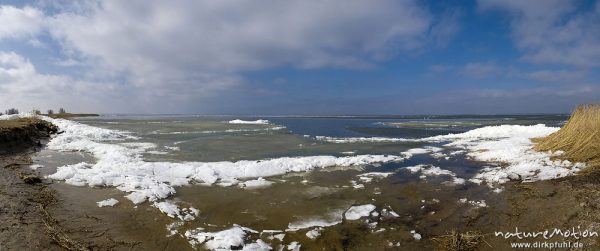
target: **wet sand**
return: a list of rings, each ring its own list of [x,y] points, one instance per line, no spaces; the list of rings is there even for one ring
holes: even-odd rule
[[[567,178],[529,183],[511,183],[506,185],[504,192],[497,194],[484,187],[474,185],[460,188],[448,187],[444,189],[434,184],[419,182],[399,182],[394,185],[372,183],[359,192],[346,190],[354,200],[361,197],[356,194],[363,193],[363,201],[355,201],[359,204],[367,203],[369,198],[376,198],[375,204],[378,208],[388,206],[394,209],[401,217],[395,218],[370,219],[378,222],[377,228],[371,228],[362,221],[346,221],[333,227],[325,228],[316,240],[309,240],[302,231],[286,233],[285,243],[295,240],[303,242],[303,250],[428,250],[440,247],[434,239],[455,230],[459,232],[476,231],[482,234],[483,238],[477,250],[511,250],[509,241],[492,235],[496,231],[514,231],[515,227],[527,231],[539,231],[549,228],[567,228],[576,227],[598,231],[600,217],[596,211],[600,206],[600,172],[591,172]],[[2,158],[0,201],[2,205],[2,222],[6,223],[0,234],[0,241],[7,250],[59,250],[63,249],[44,222],[45,214],[41,209],[42,205],[56,222],[53,226],[74,242],[93,250],[193,250],[186,240],[177,235],[166,237],[167,231],[164,227],[173,221],[146,204],[134,205],[121,197],[123,193],[111,188],[75,187],[60,183],[25,184],[18,173],[32,173],[28,167],[32,162],[27,153]],[[212,223],[222,225],[236,223],[259,229],[284,228],[289,219],[285,216],[277,220],[277,212],[284,208],[293,208],[299,205],[292,203],[288,206],[269,206],[266,201],[277,201],[282,204],[277,194],[266,194],[260,190],[248,190],[214,187],[203,187],[204,193],[197,196],[198,201],[220,200],[222,204],[203,203],[209,207],[223,207],[222,213],[218,215],[202,215]],[[287,199],[302,201],[301,208],[297,208],[295,213],[312,214],[322,214],[323,203],[334,205],[332,198],[336,197],[345,202],[343,188],[339,189],[333,192],[299,193],[297,198]],[[454,200],[460,196],[484,198],[489,206],[480,208],[462,205]],[[353,171],[319,172],[309,175],[309,179],[321,185],[324,181]],[[96,202],[109,197],[119,198],[120,203],[113,208],[98,208]],[[188,186],[178,189],[178,195],[185,198],[188,193],[197,193],[198,186]],[[418,242],[409,234],[409,230],[415,230],[424,237]],[[384,199],[371,194],[373,187],[378,187]],[[582,239],[587,246],[597,242],[599,238]],[[237,210],[244,207],[242,202],[249,203],[245,212],[241,214]],[[298,179],[289,178],[291,183],[308,177],[298,177]],[[588,246],[585,250],[598,250],[597,246]],[[307,211],[311,204],[320,206]],[[303,185],[297,183],[284,189]],[[262,215],[263,221],[253,220]],[[203,211],[214,211],[207,208],[199,208]],[[281,191],[281,196],[286,196],[287,191]],[[291,211],[284,214],[295,214]]]

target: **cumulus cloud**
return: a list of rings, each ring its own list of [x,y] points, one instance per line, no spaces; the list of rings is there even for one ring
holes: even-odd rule
[[[41,31],[42,31],[44,24],[44,15],[42,11],[28,6],[22,8],[18,8],[8,5],[0,5],[0,40],[10,38],[14,39],[17,38],[21,38],[35,35]]]
[[[191,73],[201,71],[217,72],[222,74],[256,70],[285,65],[301,68],[314,68],[331,67],[354,68],[368,67],[378,60],[384,59],[403,50],[417,47],[430,24],[430,15],[414,1],[381,1],[376,4],[362,0],[340,1],[301,1],[285,2],[272,0],[260,1],[197,1],[181,0],[165,2],[159,1],[107,1],[91,3],[84,11],[64,12],[51,18],[51,34],[64,45],[66,49],[96,60],[109,69],[129,74],[136,84],[148,84],[154,82],[178,82],[195,81]]]
[[[600,7],[596,2],[594,8],[579,9],[576,5],[579,1],[545,0],[533,0],[529,1],[511,0],[477,0],[481,10],[500,10],[507,11],[512,14],[512,34],[515,44],[524,52],[523,59],[535,63],[544,63],[563,64],[584,67],[597,67],[600,63]]]
[[[126,104],[125,99],[119,98],[119,91],[118,86],[112,83],[100,82],[90,82],[74,79],[66,75],[42,74],[38,72],[33,64],[28,60],[20,55],[13,52],[4,52],[0,51],[0,99],[3,105],[10,105],[24,110],[53,108],[58,110],[57,106],[72,107],[80,111],[97,107],[105,107],[114,109],[118,107],[122,107]],[[107,100],[112,100],[112,103],[102,104]]]
[[[52,10],[45,14],[43,10],[28,6],[21,8],[2,6],[0,10],[0,24],[11,23],[0,27],[0,38],[23,38],[39,48],[46,47],[45,42],[32,36],[42,33],[50,40],[65,58],[54,60],[59,67],[83,67],[86,71],[77,75],[93,81],[70,77],[72,81],[95,82],[99,79],[110,82],[119,82],[129,89],[136,89],[136,98],[148,101],[158,98],[169,98],[181,102],[185,100],[192,102],[237,88],[245,84],[245,73],[281,67],[305,69],[340,68],[353,69],[369,68],[396,56],[426,47],[427,43],[443,43],[442,40],[449,40],[458,28],[454,23],[457,13],[448,13],[438,19],[416,0],[381,0],[376,3],[366,0],[322,1],[285,1],[269,0],[255,1],[245,0],[197,1],[193,0],[155,1],[132,1],[100,0],[78,2],[74,4],[59,2],[46,3]],[[39,81],[53,79],[36,71],[34,76],[44,76]]]

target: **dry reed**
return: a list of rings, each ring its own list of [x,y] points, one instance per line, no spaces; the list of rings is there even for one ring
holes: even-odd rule
[[[462,233],[452,230],[449,234],[435,237],[431,239],[437,244],[437,250],[450,251],[471,251],[476,250],[482,241],[484,236],[478,232],[468,232]]]
[[[574,162],[581,162],[586,163],[588,167],[600,167],[600,104],[579,105],[572,114],[566,124],[558,131],[546,137],[534,139],[537,144],[534,147],[535,150],[542,151],[564,151],[564,154],[560,155],[559,158],[568,160]]]

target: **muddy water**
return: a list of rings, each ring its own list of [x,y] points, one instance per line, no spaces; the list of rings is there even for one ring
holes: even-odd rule
[[[98,226],[111,236],[120,236],[115,241],[128,244],[130,248],[184,250],[192,248],[183,235],[186,230],[201,228],[208,232],[221,231],[236,224],[259,231],[268,230],[285,231],[285,238],[281,241],[266,233],[253,234],[252,239],[261,238],[275,248],[297,241],[301,243],[303,250],[428,250],[435,247],[435,243],[429,238],[445,234],[452,230],[478,230],[485,233],[509,227],[513,206],[507,198],[507,193],[495,193],[489,188],[471,183],[453,184],[448,176],[421,177],[408,171],[405,167],[420,164],[431,164],[456,173],[458,177],[469,179],[485,164],[470,161],[460,155],[446,159],[423,155],[416,155],[404,162],[341,168],[331,168],[304,173],[295,173],[265,178],[276,183],[264,188],[248,189],[237,187],[205,186],[192,184],[177,188],[176,193],[168,200],[185,207],[191,206],[200,210],[200,216],[193,221],[185,222],[170,218],[147,203],[135,205],[123,197],[127,194],[110,187],[76,187],[56,181],[52,186],[58,192],[67,207],[97,219]],[[144,153],[145,161],[167,161],[171,162],[256,160],[288,156],[375,154],[396,154],[412,148],[437,145],[410,142],[390,143],[376,143],[372,142],[337,144],[315,140],[314,136],[345,137],[392,137],[415,138],[468,130],[481,125],[514,123],[559,125],[564,117],[488,118],[477,124],[480,118],[454,118],[423,122],[410,118],[341,119],[335,118],[270,118],[271,125],[242,125],[223,123],[233,118],[223,117],[105,117],[98,119],[86,119],[79,122],[103,128],[127,131],[141,138],[131,142],[149,142],[158,146]],[[53,174],[58,166],[95,161],[86,153],[63,153],[44,149],[34,157],[35,163],[43,165],[38,171],[44,175]],[[308,238],[306,232],[315,228],[286,231],[293,224],[316,220],[341,223],[323,228],[319,237],[313,240]],[[352,205],[374,204],[379,215],[373,215],[353,221],[343,219],[342,215]],[[392,172],[391,176],[373,179],[369,182],[362,181],[356,176],[368,172]],[[95,202],[114,197],[121,202],[114,207],[99,208]],[[464,198],[468,201],[485,201],[487,208],[459,201]],[[172,229],[178,233],[171,235],[166,225],[182,222]],[[383,209],[396,212],[397,216],[384,215]],[[77,225],[77,220],[66,218],[66,222]],[[411,231],[420,234],[422,238],[416,238]],[[355,187],[358,183],[365,187]]]

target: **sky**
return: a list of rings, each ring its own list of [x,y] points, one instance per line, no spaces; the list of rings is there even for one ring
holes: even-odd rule
[[[178,0],[166,1],[144,0],[100,0],[70,1],[58,0],[14,1],[0,0],[0,111],[14,106],[22,111],[64,108],[71,112],[177,114],[289,115],[374,115],[568,113],[578,104],[600,102],[600,2],[586,0],[485,0],[443,1],[393,0]]]

